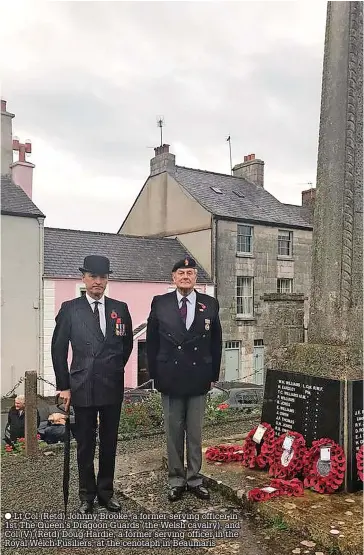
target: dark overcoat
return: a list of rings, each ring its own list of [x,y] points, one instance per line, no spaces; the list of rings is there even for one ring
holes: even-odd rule
[[[86,297],[83,296],[72,300],[64,302],[56,318],[56,325],[52,340],[52,358],[56,381],[57,390],[71,390],[71,402],[73,406],[85,407],[109,405],[122,401],[124,389],[124,368],[130,356],[133,346],[133,334],[131,317],[126,303],[105,297],[106,335],[105,338],[94,317],[93,311]],[[116,319],[120,317],[124,335],[116,335]],[[72,348],[72,361],[69,370],[68,365],[69,343]]]

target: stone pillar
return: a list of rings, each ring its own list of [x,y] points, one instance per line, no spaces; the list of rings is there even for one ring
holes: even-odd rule
[[[318,156],[317,180],[312,253],[312,282],[308,338],[310,343],[362,345],[363,295],[363,93],[363,2],[328,2],[322,89],[321,111]]]
[[[27,371],[25,374],[25,447],[26,456],[35,456],[38,452],[37,427],[37,371]]]

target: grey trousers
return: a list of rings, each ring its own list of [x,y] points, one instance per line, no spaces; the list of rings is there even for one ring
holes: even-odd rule
[[[206,402],[206,395],[191,397],[177,398],[162,394],[162,401],[167,443],[168,471],[168,479],[170,487],[183,486],[187,484],[193,487],[202,484],[202,477],[199,473],[201,468],[202,460],[202,427]],[[184,446],[186,437],[187,473],[185,472],[184,463]]]

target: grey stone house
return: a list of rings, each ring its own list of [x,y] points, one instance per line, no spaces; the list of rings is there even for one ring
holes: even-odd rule
[[[233,176],[178,166],[175,162],[175,156],[169,152],[169,144],[155,149],[155,157],[151,160],[150,173],[134,204],[119,230],[120,234],[160,237],[177,237],[211,276],[215,284],[223,330],[224,351],[221,380],[241,380],[260,384],[263,380],[264,353],[280,344],[295,341],[303,341],[304,325],[304,301],[309,292],[313,202],[315,190],[303,191],[301,206],[283,204],[264,189],[264,162],[250,155],[233,168]]]

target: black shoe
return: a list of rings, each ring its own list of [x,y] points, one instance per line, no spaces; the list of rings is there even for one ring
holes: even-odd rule
[[[113,512],[117,512],[121,510],[121,506],[120,504],[115,497],[111,497],[108,501],[104,501],[101,499],[98,500],[100,506],[104,507],[109,511]]]
[[[83,514],[92,513],[93,511],[93,502],[91,501],[82,501],[79,510],[79,512]]]
[[[187,490],[194,494],[197,498],[204,500],[206,500],[210,499],[210,494],[208,490],[204,487],[202,485],[192,486],[187,485]]]
[[[168,495],[168,498],[171,502],[179,500],[182,496],[184,491],[185,491],[185,487],[183,486],[178,486],[170,488]]]

